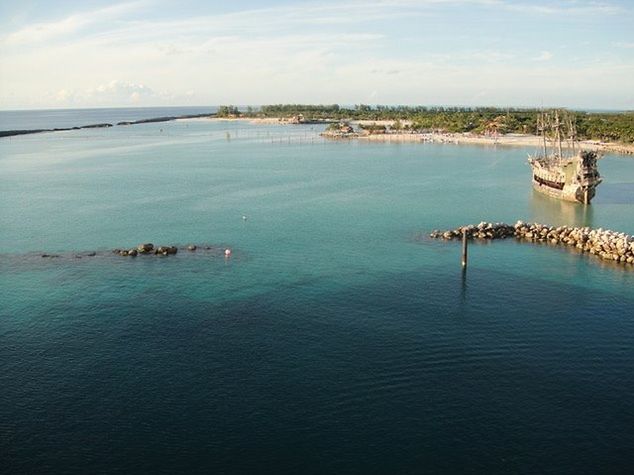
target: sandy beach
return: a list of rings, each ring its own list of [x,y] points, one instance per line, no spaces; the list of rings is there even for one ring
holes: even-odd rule
[[[275,117],[269,118],[233,117],[201,117],[199,118],[190,118],[176,119],[179,121],[198,121],[229,122],[244,122],[252,124],[260,125],[281,124],[294,125],[291,121],[291,119],[279,118]]]
[[[496,136],[486,136],[470,134],[450,133],[387,133],[389,134],[362,135],[358,137],[361,140],[384,142],[419,142],[453,144],[462,144],[492,146],[501,146],[540,147],[542,143],[541,137],[533,135],[515,134],[511,134]],[[634,144],[624,144],[587,140],[578,142],[583,149],[605,152],[625,154],[634,154]]]
[[[538,136],[526,134],[510,134],[494,136],[488,136],[469,133],[404,133],[368,134],[360,134],[348,137],[342,136],[332,137],[337,139],[346,138],[377,142],[417,142],[447,144],[456,144],[492,146],[527,147],[540,147],[542,138]],[[607,153],[614,153],[630,155],[634,154],[634,144],[627,144],[586,140],[579,142],[582,148]],[[273,124],[296,125],[291,119],[274,117],[266,118],[231,118],[204,117],[198,118],[176,119],[190,121],[228,121],[235,122],[240,121],[258,125],[269,125]],[[364,120],[350,121],[353,126],[376,125],[390,126],[395,122],[390,120],[380,121]],[[410,121],[400,121],[404,127],[410,125]]]

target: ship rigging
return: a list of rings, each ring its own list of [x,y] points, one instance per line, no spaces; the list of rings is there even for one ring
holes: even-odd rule
[[[542,150],[538,154],[530,155],[528,160],[532,170],[532,181],[534,189],[540,192],[562,200],[589,204],[596,192],[596,188],[602,181],[598,169],[597,162],[600,157],[596,151],[582,150],[578,143],[575,123],[572,114],[555,111],[551,113],[541,113],[538,117],[537,126],[542,138]]]

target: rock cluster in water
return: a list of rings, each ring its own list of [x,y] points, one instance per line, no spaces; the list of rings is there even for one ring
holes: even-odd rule
[[[607,260],[623,263],[634,264],[634,236],[609,230],[564,226],[557,227],[536,223],[526,223],[519,221],[514,225],[502,223],[494,223],[482,222],[477,225],[469,225],[446,231],[433,231],[429,237],[448,240],[461,239],[464,231],[469,239],[491,240],[512,237],[525,241],[551,243],[576,248],[582,252],[586,252]]]
[[[174,255],[178,252],[178,248],[175,246],[159,246],[155,248],[152,243],[141,243],[136,248],[126,249],[114,249],[113,253],[123,256],[135,257],[139,255],[147,254],[168,256],[169,255]],[[187,249],[193,252],[197,248],[195,245],[190,245]]]
[[[177,254],[179,250],[183,251],[187,251],[191,254],[199,252],[207,255],[211,253],[212,255],[217,256],[223,255],[228,258],[231,254],[231,249],[223,246],[204,244],[190,244],[178,247],[174,245],[165,246],[167,245],[156,246],[151,243],[142,243],[135,247],[131,248],[117,248],[106,251],[87,251],[68,253],[55,254],[47,253],[40,253],[39,257],[48,259],[73,257],[79,259],[113,254],[118,256],[131,257],[135,257],[143,255],[160,256],[168,256]]]

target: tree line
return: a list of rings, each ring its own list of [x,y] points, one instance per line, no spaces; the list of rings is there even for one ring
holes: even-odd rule
[[[293,104],[277,104],[239,110],[234,106],[220,106],[217,116],[267,117],[289,118],[301,115],[306,121],[325,120],[335,121],[352,120],[393,121],[396,129],[415,131],[437,131],[453,133],[502,134],[514,133],[537,134],[537,118],[541,110],[534,108],[462,107],[428,106],[373,106],[362,104],[352,106]],[[599,112],[567,111],[574,118],[579,139],[634,143],[634,111],[622,112]]]

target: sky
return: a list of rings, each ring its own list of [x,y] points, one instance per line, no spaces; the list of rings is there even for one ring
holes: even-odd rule
[[[377,104],[565,107],[595,109],[634,109],[634,0],[503,0],[251,1],[127,0],[122,2],[93,0],[74,1],[0,0],[0,110],[49,108],[296,103],[327,104]]]

